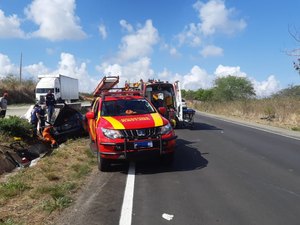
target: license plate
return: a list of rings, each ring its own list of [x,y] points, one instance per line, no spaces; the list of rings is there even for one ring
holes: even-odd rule
[[[146,141],[142,142],[136,142],[134,143],[134,147],[135,149],[142,148],[149,148],[153,147],[153,142],[151,141]]]

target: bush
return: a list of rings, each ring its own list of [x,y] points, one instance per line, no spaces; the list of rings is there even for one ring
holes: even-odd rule
[[[9,116],[8,118],[0,119],[0,132],[1,134],[15,137],[28,138],[32,136],[32,125],[25,119],[20,118],[16,116]]]
[[[3,78],[0,78],[0,97],[5,92],[9,93],[8,103],[11,104],[30,103],[30,104],[35,102],[35,90],[36,82],[33,78],[23,79],[21,83],[17,77],[11,74],[10,74]]]

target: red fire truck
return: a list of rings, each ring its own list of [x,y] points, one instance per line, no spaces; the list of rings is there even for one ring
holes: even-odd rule
[[[175,147],[177,137],[169,121],[162,116],[166,111],[164,107],[155,108],[148,99],[143,96],[140,91],[134,90],[129,90],[128,87],[120,88],[114,88],[119,81],[119,76],[110,76],[104,77],[94,91],[94,99],[92,105],[91,111],[86,113],[88,131],[91,139],[91,148],[97,152],[98,166],[99,170],[104,171],[108,170],[111,164],[119,160],[124,159],[129,160],[134,159],[147,158],[153,155],[162,157],[165,162],[172,163]]]

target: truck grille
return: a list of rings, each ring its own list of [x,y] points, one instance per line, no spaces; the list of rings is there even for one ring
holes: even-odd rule
[[[159,135],[160,128],[159,127],[155,127],[153,128],[135,129],[131,129],[123,130],[121,131],[124,137],[130,140],[137,139],[153,138],[157,138]]]

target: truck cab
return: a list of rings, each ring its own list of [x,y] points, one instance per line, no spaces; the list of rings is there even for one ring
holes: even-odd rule
[[[36,90],[36,99],[40,104],[44,104],[46,99],[46,96],[49,90],[54,94],[56,100],[61,98],[60,91],[60,84],[58,78],[50,77],[44,77],[43,79],[39,79],[41,80],[37,83]]]
[[[79,90],[78,79],[70,77],[60,74],[45,74],[43,75],[38,75],[39,80],[36,86],[36,90],[35,93],[36,97],[36,101],[41,103],[42,105],[45,101],[45,97],[49,90],[53,93],[56,101],[59,102],[67,102],[69,103],[73,101],[77,101],[79,98]]]
[[[169,121],[163,117],[159,111],[150,103],[148,99],[141,95],[140,91],[115,90],[111,89],[102,92],[98,90],[93,93],[98,93],[95,97],[90,111],[86,113],[87,126],[91,141],[91,148],[97,152],[98,166],[99,170],[105,171],[109,168],[111,163],[121,160],[133,160],[155,156],[163,158],[167,162],[172,162],[175,149],[176,139],[177,137]],[[107,83],[103,82],[103,86],[100,85],[100,89],[105,86],[107,87]]]

